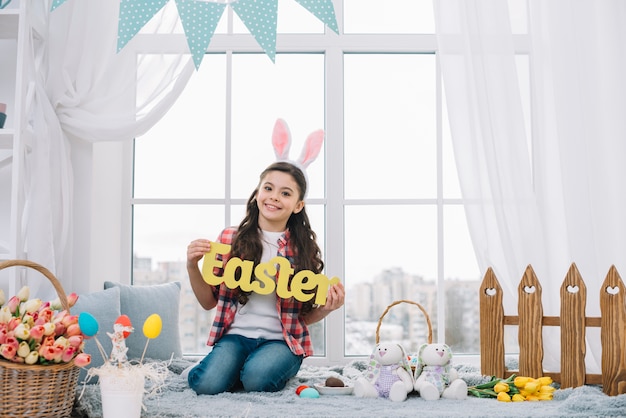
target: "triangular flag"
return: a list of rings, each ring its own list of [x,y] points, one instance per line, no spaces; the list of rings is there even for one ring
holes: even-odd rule
[[[198,69],[208,46],[226,6],[226,3],[216,3],[197,0],[176,0],[176,4],[178,11],[186,36],[189,48],[193,58],[196,69]]]
[[[234,10],[256,40],[273,62],[275,61],[278,0],[239,0],[230,4],[233,10]]]
[[[339,34],[334,8],[332,0],[294,0],[301,5],[309,11],[336,33]]]
[[[150,21],[157,12],[162,9],[169,0],[121,0],[118,24],[117,53],[142,29],[146,23]]]
[[[63,4],[66,0],[53,0],[50,11],[53,11],[58,7]]]

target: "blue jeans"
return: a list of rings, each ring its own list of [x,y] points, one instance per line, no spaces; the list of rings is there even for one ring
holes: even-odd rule
[[[296,375],[299,370],[304,357],[292,353],[285,341],[279,340],[254,339],[232,334],[226,334],[215,344],[211,352],[188,373],[188,385],[198,394],[215,394],[236,389],[242,385],[244,391],[254,391],[275,392],[283,389],[289,379]]]

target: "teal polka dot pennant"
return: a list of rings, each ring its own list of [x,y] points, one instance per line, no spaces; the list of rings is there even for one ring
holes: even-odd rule
[[[185,33],[188,45],[193,58],[196,69],[198,69],[213,35],[227,5],[229,5],[242,21],[260,46],[273,62],[275,62],[276,46],[278,0],[175,0],[178,11]],[[117,52],[118,52],[166,5],[169,0],[120,0],[120,8],[118,22]],[[294,0],[338,34],[339,32],[333,4],[331,0]],[[68,0],[52,0],[51,12],[67,1]]]
[[[278,0],[238,0],[230,5],[245,25],[256,40],[273,62],[275,62]]]
[[[186,36],[189,48],[197,71],[205,54],[207,48],[226,7],[226,3],[217,3],[194,0],[176,0],[176,4],[178,11]]]
[[[162,9],[169,0],[121,0],[120,5],[120,9],[118,23],[118,28],[117,51],[119,52],[141,29],[158,11]]]
[[[314,15],[336,33],[339,33],[333,4],[331,0],[294,0],[301,5]]]
[[[50,11],[53,11],[58,7],[64,3],[65,3],[66,0],[53,0]]]

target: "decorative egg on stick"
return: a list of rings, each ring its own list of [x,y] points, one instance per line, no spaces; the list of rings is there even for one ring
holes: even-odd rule
[[[103,347],[99,341],[96,336],[99,330],[99,326],[98,322],[94,316],[87,312],[83,312],[79,314],[78,321],[79,326],[82,332],[85,336],[90,338],[93,337],[99,351],[103,358],[105,363],[107,363],[108,359]]]
[[[144,323],[143,328],[143,332],[147,340],[140,360],[140,364],[142,363],[150,340],[156,338],[160,335],[162,328],[162,319],[158,314],[154,313],[148,317]]]

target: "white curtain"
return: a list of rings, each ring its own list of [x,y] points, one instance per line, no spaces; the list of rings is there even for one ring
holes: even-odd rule
[[[622,184],[626,174],[626,123],[622,115],[626,114],[626,50],[623,45],[626,40],[626,3],[619,0],[596,1],[592,0],[530,0],[522,7],[528,18],[528,59],[515,57],[515,43],[520,42],[512,33],[510,7],[516,1],[486,0],[435,0],[436,30],[454,150],[471,235],[481,271],[492,267],[504,289],[505,314],[517,314],[517,287],[527,265],[532,265],[542,286],[544,315],[559,316],[559,289],[572,262],[576,264],[587,286],[587,316],[599,316],[600,286],[612,264],[622,275],[626,275],[626,220],[621,210],[626,204],[626,187]],[[544,367],[549,370],[560,369],[560,341],[558,331],[544,327]],[[589,373],[599,373],[601,358],[600,336],[598,328],[587,328],[587,367]],[[526,63],[530,81],[530,112],[525,112],[522,98],[525,91],[520,63]]]
[[[33,31],[27,51],[31,99],[26,110],[33,139],[26,154],[25,183],[25,206],[23,217],[24,250],[28,258],[49,268],[59,279],[67,290],[74,288],[72,282],[79,279],[72,275],[72,248],[73,169],[71,161],[72,147],[102,141],[129,141],[145,132],[156,123],[175,101],[194,72],[193,64],[188,54],[158,55],[139,58],[127,47],[116,53],[119,1],[67,1],[50,13],[50,1],[31,1],[28,6],[28,21]],[[151,24],[158,33],[171,33],[174,29],[178,15],[172,20],[171,13],[162,15]],[[28,277],[31,290],[36,292],[42,281]]]

